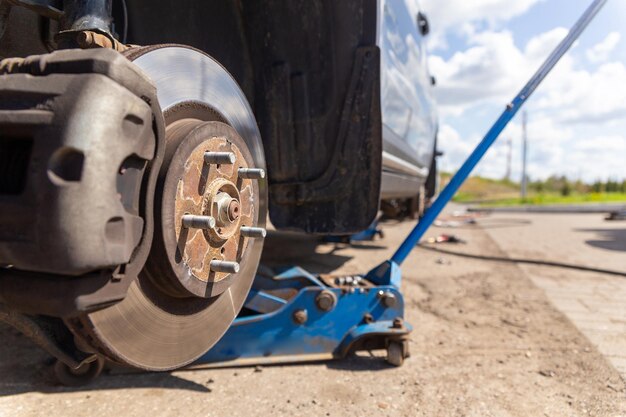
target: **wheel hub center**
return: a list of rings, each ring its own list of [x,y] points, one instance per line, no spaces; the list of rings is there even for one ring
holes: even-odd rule
[[[218,226],[228,226],[233,223],[239,218],[240,204],[236,197],[233,197],[226,192],[220,192],[216,195],[214,203],[216,215],[216,222]]]
[[[240,206],[238,201],[234,199],[232,199],[229,204],[227,209],[228,213],[228,218],[231,223],[239,218],[239,214]]]
[[[167,194],[174,197],[173,210],[168,209],[175,231],[172,241],[175,245],[174,257],[177,264],[176,285],[182,284],[186,291],[198,296],[205,296],[207,284],[215,293],[217,286],[222,290],[232,284],[233,274],[237,273],[251,239],[264,236],[265,230],[256,228],[258,192],[258,180],[264,178],[264,171],[253,167],[253,162],[243,140],[231,127],[218,123],[184,119],[167,128],[168,146],[176,147],[168,170],[166,183],[172,184]],[[172,200],[167,200],[164,194],[164,204],[172,204]]]

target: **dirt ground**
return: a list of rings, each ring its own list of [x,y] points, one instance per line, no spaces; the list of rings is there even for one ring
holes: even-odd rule
[[[544,290],[551,303],[568,317],[621,374],[622,378],[626,379],[626,226],[626,221],[606,221],[603,213],[568,213],[556,214],[526,213],[522,214],[506,213],[494,213],[484,220],[493,222],[501,218],[521,224],[513,235],[505,229],[491,227],[484,229],[511,258],[554,260],[571,264],[623,272],[622,276],[567,268],[547,268],[541,265],[519,264],[522,271],[540,288]],[[526,242],[534,242],[531,246]]]
[[[217,416],[297,415],[304,416],[626,416],[626,386],[618,373],[570,321],[553,307],[542,290],[535,286],[517,265],[504,262],[488,262],[439,254],[417,247],[403,266],[407,320],[415,327],[410,339],[411,356],[401,368],[389,367],[378,352],[342,361],[282,366],[191,370],[154,374],[105,375],[88,387],[70,389],[54,385],[46,365],[47,356],[10,328],[0,325],[0,416]],[[410,228],[410,223],[385,225],[385,239],[352,246],[319,243],[314,239],[288,234],[272,234],[268,239],[267,263],[298,264],[314,272],[354,273],[367,271],[388,257]],[[484,229],[489,222],[453,230],[455,234],[467,240],[467,244],[454,246],[455,250],[499,256],[506,255]],[[428,236],[447,231],[440,229],[431,229]]]

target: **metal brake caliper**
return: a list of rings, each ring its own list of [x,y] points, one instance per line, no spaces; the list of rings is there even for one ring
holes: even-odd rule
[[[43,314],[62,316],[101,307],[124,298],[128,285],[137,275],[147,260],[153,232],[153,197],[158,170],[164,154],[164,126],[154,87],[141,71],[122,55],[110,49],[64,50],[45,55],[4,60],[0,65],[0,88],[3,92],[0,115],[0,247],[0,263],[13,265],[11,269],[0,271],[0,291],[23,308],[33,307]],[[29,292],[25,286],[38,289]],[[51,279],[50,274],[57,275],[57,280]],[[69,279],[81,275],[81,280]],[[91,278],[91,286],[85,283]]]

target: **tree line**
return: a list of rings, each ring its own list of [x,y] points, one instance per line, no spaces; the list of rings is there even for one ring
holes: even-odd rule
[[[574,193],[582,194],[595,193],[626,193],[626,179],[620,181],[610,179],[606,181],[596,181],[592,183],[586,183],[580,180],[570,180],[564,176],[558,176],[554,175],[544,180],[529,181],[529,188],[538,193],[559,193],[565,197]]]

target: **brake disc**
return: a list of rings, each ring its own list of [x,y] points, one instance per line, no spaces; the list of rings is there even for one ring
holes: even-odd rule
[[[160,172],[155,199],[155,237],[147,264],[129,290],[125,299],[116,305],[66,321],[81,346],[92,349],[116,362],[149,370],[166,370],[184,366],[201,356],[221,338],[240,310],[253,281],[260,258],[263,241],[241,231],[243,227],[265,227],[267,192],[265,181],[260,180],[265,162],[260,135],[253,114],[243,93],[225,69],[210,57],[194,49],[178,46],[156,46],[136,49],[127,55],[155,84],[166,125],[166,157]]]

